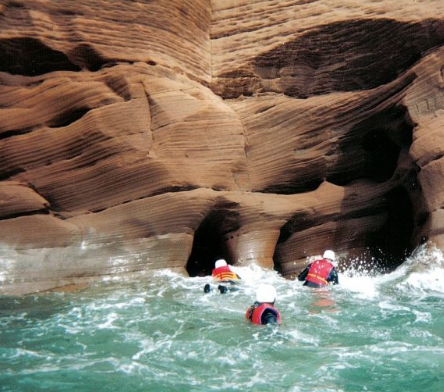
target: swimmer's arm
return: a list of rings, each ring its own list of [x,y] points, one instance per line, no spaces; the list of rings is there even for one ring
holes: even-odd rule
[[[299,274],[297,278],[299,282],[300,281],[304,281],[305,280],[307,276],[309,271],[310,265],[308,266]]]

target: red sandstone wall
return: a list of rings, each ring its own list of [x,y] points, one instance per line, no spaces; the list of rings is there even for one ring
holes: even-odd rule
[[[334,247],[344,264],[359,254],[391,261],[394,266],[419,244],[428,240],[443,248],[443,206],[442,129],[443,117],[444,6],[441,1],[400,1],[395,3],[368,0],[302,1],[206,0],[110,1],[17,0],[0,2],[0,281],[2,293],[24,293],[107,276],[141,273],[165,267],[201,274],[209,272],[215,259],[222,256],[239,265],[253,263],[278,269],[289,278],[303,267],[306,257]]]

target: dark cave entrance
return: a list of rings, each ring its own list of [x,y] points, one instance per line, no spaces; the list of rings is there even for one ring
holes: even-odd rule
[[[368,246],[379,267],[383,270],[389,271],[400,265],[413,250],[414,246],[412,240],[415,227],[414,217],[416,212],[412,202],[411,183],[417,181],[417,172],[415,163],[410,162],[410,169],[398,169],[398,161],[402,149],[408,149],[412,143],[414,124],[405,106],[400,105],[389,108],[359,125],[367,132],[361,144],[362,149],[369,157],[366,174],[369,178],[377,182],[389,181],[394,176],[405,176],[403,183],[389,191],[385,196],[387,204],[387,220],[378,232],[368,237]]]
[[[300,236],[302,243],[296,245],[289,240],[293,233],[304,232],[313,227],[320,226],[332,219],[340,221],[344,219],[355,218],[384,214],[385,222],[378,228],[373,227],[369,230],[362,229],[349,233],[338,231],[333,233],[329,233],[325,240],[339,253],[346,250],[349,260],[344,261],[352,263],[354,259],[368,261],[368,267],[383,272],[388,272],[399,266],[412,252],[417,245],[417,232],[427,219],[428,215],[422,199],[422,192],[417,180],[418,168],[405,153],[412,143],[413,130],[415,126],[406,107],[400,105],[387,108],[358,123],[338,140],[336,153],[338,158],[328,171],[326,181],[345,188],[357,181],[363,180],[374,183],[376,187],[387,184],[386,192],[374,211],[364,206],[355,210],[352,215],[335,217],[306,215],[302,213],[293,215],[282,228],[273,259],[277,270],[285,275],[290,275],[298,271],[298,267],[291,261],[291,255],[294,251],[296,261],[305,254],[309,255],[315,251],[320,253],[324,244],[316,244],[308,238]]]
[[[375,261],[375,268],[388,271],[399,266],[412,251],[415,245],[412,240],[415,227],[414,217],[418,206],[412,202],[413,193],[410,184],[417,183],[417,168],[414,162],[404,162],[411,167],[398,168],[401,151],[408,149],[412,143],[414,124],[405,106],[401,105],[389,107],[358,123],[352,128],[350,134],[340,142],[340,148],[344,155],[336,170],[333,170],[328,180],[338,185],[346,185],[356,180],[367,179],[378,184],[405,177],[401,182],[385,194],[385,210],[387,214],[387,220],[378,232],[368,234],[364,242],[365,246]],[[357,155],[353,155],[353,151],[358,151]],[[355,163],[350,165],[347,160]]]
[[[409,193],[404,187],[401,186],[392,190],[386,195],[387,203],[387,220],[379,232],[369,236],[367,244],[379,267],[383,270],[390,271],[398,267],[413,250],[412,238],[414,230],[414,212]]]
[[[228,205],[215,209],[204,219],[195,233],[192,250],[187,263],[186,269],[190,277],[211,275],[216,260],[222,258],[232,265],[232,261],[223,236],[228,232],[233,231],[237,228],[237,213],[231,210]]]

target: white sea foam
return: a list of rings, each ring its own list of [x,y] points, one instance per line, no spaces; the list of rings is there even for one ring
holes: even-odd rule
[[[420,323],[426,323],[430,322],[432,318],[430,312],[421,311],[415,310],[413,310],[413,314],[414,314],[416,318],[415,322]]]
[[[409,292],[420,295],[430,293],[434,293],[444,295],[444,258],[442,252],[435,248],[430,249],[426,247],[421,247],[397,269],[394,274],[397,273],[397,277],[402,276],[402,279],[396,283],[397,288],[405,292]]]
[[[374,299],[381,295],[381,289],[385,287],[395,287],[406,294],[417,295],[425,294],[434,292],[440,294],[444,294],[444,258],[441,252],[435,248],[430,249],[424,246],[418,249],[395,270],[389,273],[383,274],[375,274],[374,271],[368,271],[358,268],[358,270],[351,269],[339,274],[340,286],[345,289],[350,291],[364,299]]]
[[[118,328],[120,328],[113,324],[119,317],[117,313],[113,312],[106,314],[104,321],[97,325],[97,328],[102,329],[111,329]]]
[[[349,291],[363,299],[373,299],[379,295],[378,280],[373,276],[351,276],[344,274],[339,274],[339,281],[341,289]]]
[[[227,391],[267,390],[268,386],[277,391],[316,392],[357,390],[356,386],[364,379],[361,390],[380,390],[380,379],[386,377],[388,391],[421,389],[421,380],[430,379],[442,384],[442,376],[439,372],[444,354],[442,325],[441,288],[442,257],[429,251],[421,255],[418,251],[394,272],[383,275],[341,272],[340,285],[321,290],[312,290],[302,286],[302,282],[286,280],[275,272],[253,266],[234,268],[243,277],[238,291],[222,295],[216,290],[209,294],[203,293],[203,286],[212,280],[210,276],[190,278],[169,270],[158,271],[154,279],[94,286],[78,295],[64,294],[48,294],[49,302],[22,300],[16,314],[7,313],[0,324],[8,327],[1,332],[7,347],[0,347],[0,365],[8,369],[6,382],[10,382],[10,390],[20,382],[27,382],[31,388],[62,389],[65,377],[90,379],[94,390],[105,390],[111,377],[115,388],[121,390],[200,390]],[[278,296],[276,306],[281,310],[283,323],[279,326],[261,327],[247,323],[244,316],[246,308],[255,300],[255,290],[259,282],[274,284]],[[397,380],[387,380],[387,369],[401,375]],[[13,309],[15,304],[7,302],[8,309]]]

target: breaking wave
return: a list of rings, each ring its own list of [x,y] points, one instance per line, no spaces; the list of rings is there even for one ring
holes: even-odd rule
[[[444,381],[444,259],[440,251],[420,248],[395,271],[387,274],[370,275],[361,270],[342,271],[339,276],[340,285],[320,290],[303,287],[300,282],[287,280],[275,272],[255,267],[241,267],[236,269],[243,279],[238,290],[221,295],[217,289],[204,294],[203,286],[211,281],[210,277],[190,278],[165,270],[155,273],[153,278],[136,282],[114,281],[98,283],[77,293],[51,293],[21,297],[0,298],[0,383],[2,391],[108,391],[112,388],[121,391],[257,391],[334,392],[423,390],[429,392],[441,392]],[[280,326],[255,327],[245,321],[245,311],[254,301],[254,294],[259,281],[274,284],[278,293],[277,306],[281,312],[283,321]]]

